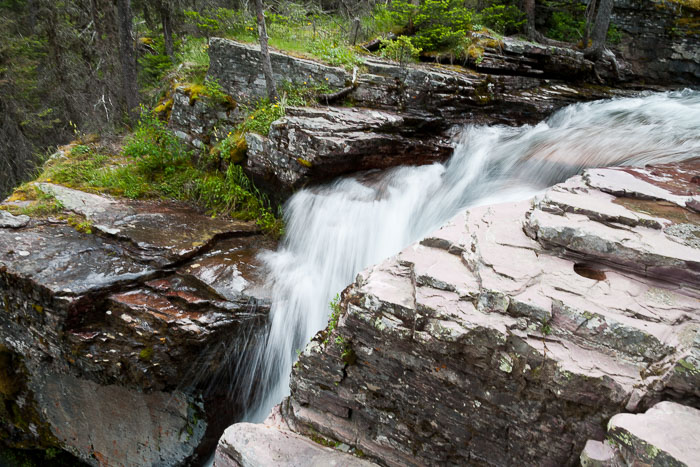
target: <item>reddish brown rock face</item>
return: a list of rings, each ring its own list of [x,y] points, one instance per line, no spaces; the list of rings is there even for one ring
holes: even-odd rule
[[[2,429],[11,434],[9,442],[64,446],[84,459],[98,458],[103,465],[174,465],[207,453],[231,420],[242,410],[242,401],[229,399],[232,363],[247,344],[253,345],[258,331],[264,327],[270,307],[261,266],[255,253],[275,244],[260,235],[255,224],[212,219],[178,204],[150,202],[122,202],[53,185],[42,185],[70,209],[86,216],[93,224],[95,235],[82,234],[57,220],[13,222],[13,226],[0,229],[0,339],[8,352],[27,369],[23,385],[14,395],[32,403],[24,413],[38,429],[6,418]],[[8,407],[18,403],[9,393],[2,396]]]
[[[281,405],[288,426],[309,436],[318,434],[360,449],[371,458],[385,465],[574,465],[588,439],[604,440],[606,423],[616,413],[644,411],[662,398],[697,406],[700,402],[700,247],[694,237],[700,225],[691,205],[699,199],[691,180],[698,161],[638,169],[594,169],[554,187],[535,200],[474,208],[459,214],[440,229],[386,261],[362,272],[343,294],[341,317],[333,332],[321,331],[303,352],[293,370],[290,398]],[[591,444],[590,457],[614,456],[608,446]],[[229,453],[239,447],[229,439]]]

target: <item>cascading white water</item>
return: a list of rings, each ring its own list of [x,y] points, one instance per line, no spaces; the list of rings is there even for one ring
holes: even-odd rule
[[[285,210],[287,234],[279,250],[264,257],[270,269],[273,291],[270,331],[264,343],[253,351],[250,376],[261,383],[258,393],[246,419],[260,422],[288,392],[289,375],[298,350],[303,348],[313,335],[326,326],[330,311],[328,302],[351,281],[360,270],[393,254],[435,229],[465,207],[481,204],[524,199],[589,167],[672,162],[700,156],[700,92],[686,90],[682,92],[651,94],[639,97],[572,105],[559,111],[538,126],[513,127],[464,127],[453,156],[447,163],[418,167],[407,167],[340,180],[327,186],[297,193],[289,201]]]

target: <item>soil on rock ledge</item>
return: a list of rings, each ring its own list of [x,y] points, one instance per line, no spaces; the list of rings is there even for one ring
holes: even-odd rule
[[[246,346],[254,344],[268,317],[269,295],[263,286],[262,266],[256,259],[256,251],[275,248],[274,242],[261,235],[254,223],[211,219],[185,206],[171,203],[120,201],[45,183],[38,188],[55,196],[66,208],[87,218],[96,234],[80,233],[59,219],[21,219],[4,213],[0,244],[0,343],[14,370],[1,377],[3,407],[11,407],[2,424],[6,443],[19,447],[63,447],[91,464],[140,465],[175,465],[210,452],[219,435],[241,410],[244,401],[232,400],[228,390],[234,376],[230,364]]]

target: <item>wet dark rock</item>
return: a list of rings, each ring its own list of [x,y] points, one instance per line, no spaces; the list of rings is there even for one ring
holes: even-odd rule
[[[443,123],[430,115],[400,114],[360,108],[325,108],[291,108],[286,116],[274,122],[267,137],[251,133],[246,136],[248,147],[247,169],[259,180],[273,180],[273,184],[290,192],[312,181],[316,182],[338,176],[345,173],[378,168],[386,168],[403,164],[420,165],[446,160],[452,153],[453,147],[448,138],[438,136]]]
[[[661,2],[638,0],[616,0],[611,20],[623,34],[622,42],[613,48],[625,63],[624,78],[665,84],[678,83],[696,85],[700,82],[700,9],[689,2]]]
[[[99,232],[126,241],[125,248],[141,260],[160,266],[166,266],[191,257],[199,251],[208,248],[214,241],[227,236],[242,236],[256,234],[261,231],[253,221],[235,221],[208,217],[196,212],[193,208],[179,203],[140,201],[119,201],[53,184],[39,183],[37,188],[50,194],[60,201],[65,208],[85,216]]]
[[[576,465],[587,440],[602,441],[622,412],[641,413],[664,399],[678,402],[688,414],[700,406],[698,383],[700,356],[700,249],[666,232],[679,224],[700,225],[700,220],[689,205],[700,198],[696,188],[681,186],[698,168],[698,160],[673,165],[589,170],[549,190],[534,200],[473,208],[461,213],[426,238],[381,263],[362,272],[342,296],[342,312],[335,329],[321,331],[304,350],[292,372],[291,395],[281,406],[285,424],[296,432],[311,437],[319,435],[363,451],[370,458],[384,465],[513,465]],[[666,440],[695,438],[697,423],[677,423],[652,430]],[[588,458],[605,462],[617,458],[598,444],[590,446]],[[636,447],[622,454],[627,464],[650,461]],[[647,442],[661,451],[668,443],[657,440]],[[635,418],[625,429],[642,428]],[[270,437],[255,442],[275,445]],[[670,173],[683,175],[674,181]]]
[[[22,228],[0,228],[0,351],[0,358],[16,363],[0,377],[4,407],[15,407],[13,416],[3,418],[5,442],[18,447],[63,447],[91,464],[148,465],[176,465],[205,454],[241,408],[242,401],[230,399],[231,360],[253,343],[266,323],[270,302],[263,284],[263,271],[255,252],[275,246],[251,223],[212,219],[175,203],[120,201],[44,183],[39,188],[53,194],[68,209],[87,217],[97,235],[82,234],[58,219],[33,220]]]

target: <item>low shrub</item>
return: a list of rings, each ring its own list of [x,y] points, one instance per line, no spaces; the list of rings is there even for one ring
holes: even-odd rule
[[[382,40],[382,47],[379,54],[383,57],[403,64],[405,63],[416,62],[422,49],[414,46],[410,38],[402,35],[397,37],[395,40]]]

